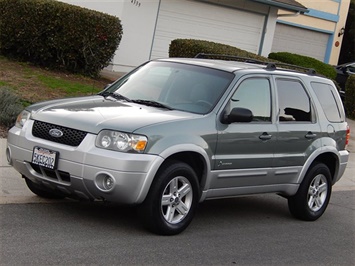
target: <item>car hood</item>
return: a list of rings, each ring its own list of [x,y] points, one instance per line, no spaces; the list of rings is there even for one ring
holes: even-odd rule
[[[154,124],[168,122],[200,116],[195,114],[179,111],[153,107],[123,101],[109,100],[101,96],[85,97],[57,100],[39,103],[31,106],[27,109],[32,113],[30,118],[40,121],[89,132],[96,134],[103,129],[110,129],[128,132],[132,132],[143,127]]]

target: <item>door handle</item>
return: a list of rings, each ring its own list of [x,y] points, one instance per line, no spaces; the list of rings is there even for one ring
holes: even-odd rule
[[[314,139],[317,135],[311,132],[308,132],[305,136],[305,138],[310,139]]]
[[[264,140],[270,140],[272,137],[272,135],[271,135],[266,132],[263,133],[263,134],[259,136],[259,139]]]

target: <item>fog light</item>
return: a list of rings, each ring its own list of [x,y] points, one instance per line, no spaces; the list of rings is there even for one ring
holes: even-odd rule
[[[111,190],[113,188],[114,184],[114,180],[113,178],[109,176],[105,176],[103,180],[103,186],[105,190]]]
[[[100,173],[96,176],[95,181],[96,187],[100,190],[104,192],[108,192],[114,189],[115,183],[115,179],[110,175],[106,173]]]

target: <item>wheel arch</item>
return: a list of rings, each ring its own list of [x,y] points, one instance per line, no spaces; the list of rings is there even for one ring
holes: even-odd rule
[[[207,178],[208,168],[207,163],[204,157],[199,153],[191,151],[187,151],[183,152],[180,152],[173,154],[167,158],[166,159],[165,161],[171,160],[175,160],[183,162],[189,165],[195,172],[197,176],[199,185],[200,193],[202,192],[202,188],[205,187],[206,182]]]
[[[161,160],[154,166],[147,179],[141,191],[138,196],[137,203],[142,203],[145,199],[152,185],[159,170],[163,168],[166,163],[173,160],[183,162],[189,165],[195,172],[197,176],[198,180],[200,195],[201,198],[202,192],[206,185],[211,167],[210,164],[209,157],[206,150],[199,146],[191,144],[183,144],[179,145],[170,147],[161,154],[160,155]]]
[[[325,152],[327,153],[323,153],[316,157],[316,158],[312,164],[312,165],[316,163],[322,163],[326,165],[329,169],[331,174],[331,178],[334,185],[334,181],[337,175],[337,173],[339,169],[338,164],[339,166],[339,158],[335,154],[330,152]]]
[[[326,165],[329,169],[331,174],[332,183],[333,185],[336,181],[336,177],[338,176],[340,159],[338,154],[337,153],[337,152],[332,149],[322,149],[317,152],[313,153],[313,156],[310,156],[306,162],[301,172],[299,182],[300,183],[302,182],[304,178],[307,173],[314,165],[318,163],[322,163]]]

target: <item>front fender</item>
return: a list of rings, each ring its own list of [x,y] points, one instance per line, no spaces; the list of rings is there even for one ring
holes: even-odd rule
[[[159,155],[161,159],[156,161],[149,171],[146,179],[137,199],[137,203],[142,203],[146,197],[152,184],[157,173],[159,169],[166,160],[171,157],[177,154],[187,152],[199,154],[205,162],[206,169],[202,172],[206,173],[202,178],[200,183],[205,185],[200,189],[204,190],[209,184],[208,180],[210,180],[211,166],[210,156],[204,147],[191,143],[185,143],[183,144],[176,144],[165,149]]]

